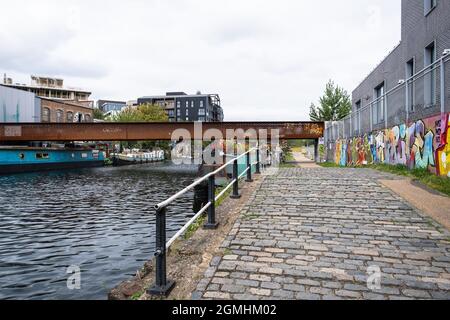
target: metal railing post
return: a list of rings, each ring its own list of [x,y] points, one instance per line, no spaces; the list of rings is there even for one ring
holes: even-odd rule
[[[445,112],[445,68],[444,57],[441,58],[440,69],[441,67],[440,74],[440,92],[441,114],[442,116]]]
[[[212,204],[208,207],[208,220],[206,224],[204,225],[204,229],[212,230],[217,228],[219,224],[216,220],[215,211],[215,175],[211,175],[208,179],[208,202]]]
[[[251,169],[252,169],[251,160],[250,151],[248,151],[246,156],[247,162],[247,177],[246,182],[253,182],[252,178],[252,174]]]
[[[155,283],[148,291],[149,295],[162,296],[168,296],[175,285],[175,281],[167,280],[166,255],[166,208],[164,207],[157,210],[156,215],[156,250],[155,254],[156,258]]]
[[[237,199],[241,198],[241,195],[239,193],[239,180],[238,165],[238,161],[236,158],[233,163],[233,178],[235,182],[234,181],[233,188],[233,193],[230,197],[233,199]]]
[[[260,157],[260,151],[259,146],[256,150],[257,163],[256,164],[256,173],[254,174],[261,174]]]
[[[406,110],[406,119],[405,124],[408,125],[409,119],[409,103],[410,105],[409,98],[409,89],[408,80],[406,80],[405,83],[405,89],[406,95],[405,99],[406,107],[405,112]]]

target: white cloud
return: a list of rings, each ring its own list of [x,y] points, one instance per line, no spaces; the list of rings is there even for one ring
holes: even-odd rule
[[[67,84],[92,90],[94,98],[133,99],[143,95],[162,94],[168,91],[205,92],[220,93],[227,120],[307,120],[310,103],[318,99],[329,78],[351,91],[400,39],[400,1],[384,0],[309,1],[301,0],[260,1],[256,0],[230,0],[226,1],[186,0],[76,1],[42,0],[38,2],[20,0],[3,5],[0,14],[0,70],[8,73],[22,82],[28,81],[28,75],[34,73],[63,76]]]

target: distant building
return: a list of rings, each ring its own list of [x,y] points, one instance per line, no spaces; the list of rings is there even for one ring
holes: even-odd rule
[[[93,122],[93,109],[89,107],[85,107],[74,103],[44,98],[41,98],[41,122],[71,123],[76,122]]]
[[[31,85],[17,83],[13,83],[13,80],[4,74],[3,84],[1,85],[8,87],[30,92],[35,94],[39,97],[68,102],[88,107],[93,108],[93,101],[89,100],[91,92],[75,88],[64,87],[64,79],[45,77],[31,75]]]
[[[41,121],[41,100],[33,93],[27,92],[20,90],[3,86],[0,86],[0,122],[11,123],[28,122],[32,123]]]
[[[159,105],[164,108],[171,122],[187,122],[191,121],[214,122],[222,122],[224,119],[223,111],[221,105],[219,95],[215,94],[204,94],[198,93],[193,95],[189,95],[183,92],[167,92],[165,96],[148,96],[139,98],[137,104],[139,105],[147,103]]]
[[[122,101],[102,100],[98,100],[96,106],[97,108],[106,113],[112,111],[120,111],[127,106],[127,103]]]
[[[83,122],[93,122],[93,109],[91,108],[65,101],[37,97],[34,93],[0,85],[0,122],[11,123],[36,122],[58,122],[62,123]]]

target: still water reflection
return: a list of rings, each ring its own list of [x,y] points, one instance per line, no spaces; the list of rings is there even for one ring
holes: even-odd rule
[[[116,168],[101,168],[70,171],[0,176],[0,299],[105,299],[109,289],[131,276],[152,256],[154,247],[154,204],[165,199],[192,182],[195,176],[194,168],[179,168],[165,163]],[[167,215],[168,238],[193,216],[192,207],[193,193],[188,193],[170,207]],[[81,267],[81,289],[72,291],[67,288],[67,268],[72,265]]]

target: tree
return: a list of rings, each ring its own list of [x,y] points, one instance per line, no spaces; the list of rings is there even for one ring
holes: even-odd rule
[[[108,119],[113,122],[164,122],[168,121],[168,117],[164,109],[157,105],[148,104],[144,104],[137,107],[138,108],[132,107],[127,107],[117,114]]]
[[[120,112],[110,117],[107,121],[114,122],[120,122],[124,123],[129,122],[166,122],[169,120],[168,116],[163,108],[157,105],[149,104],[143,104],[137,107],[128,107],[124,109]],[[165,141],[142,141],[140,142],[127,142],[121,145],[127,148],[152,149],[156,147],[160,148],[167,151],[170,150],[169,142]]]
[[[100,120],[104,120],[105,119],[105,115],[104,115],[103,111],[97,108],[94,108],[93,111],[93,115],[94,119]]]
[[[350,114],[352,107],[350,96],[344,89],[334,84],[335,83],[331,80],[327,83],[324,95],[319,99],[320,106],[316,107],[312,102],[310,109],[310,117],[311,121],[337,121],[341,120]]]

